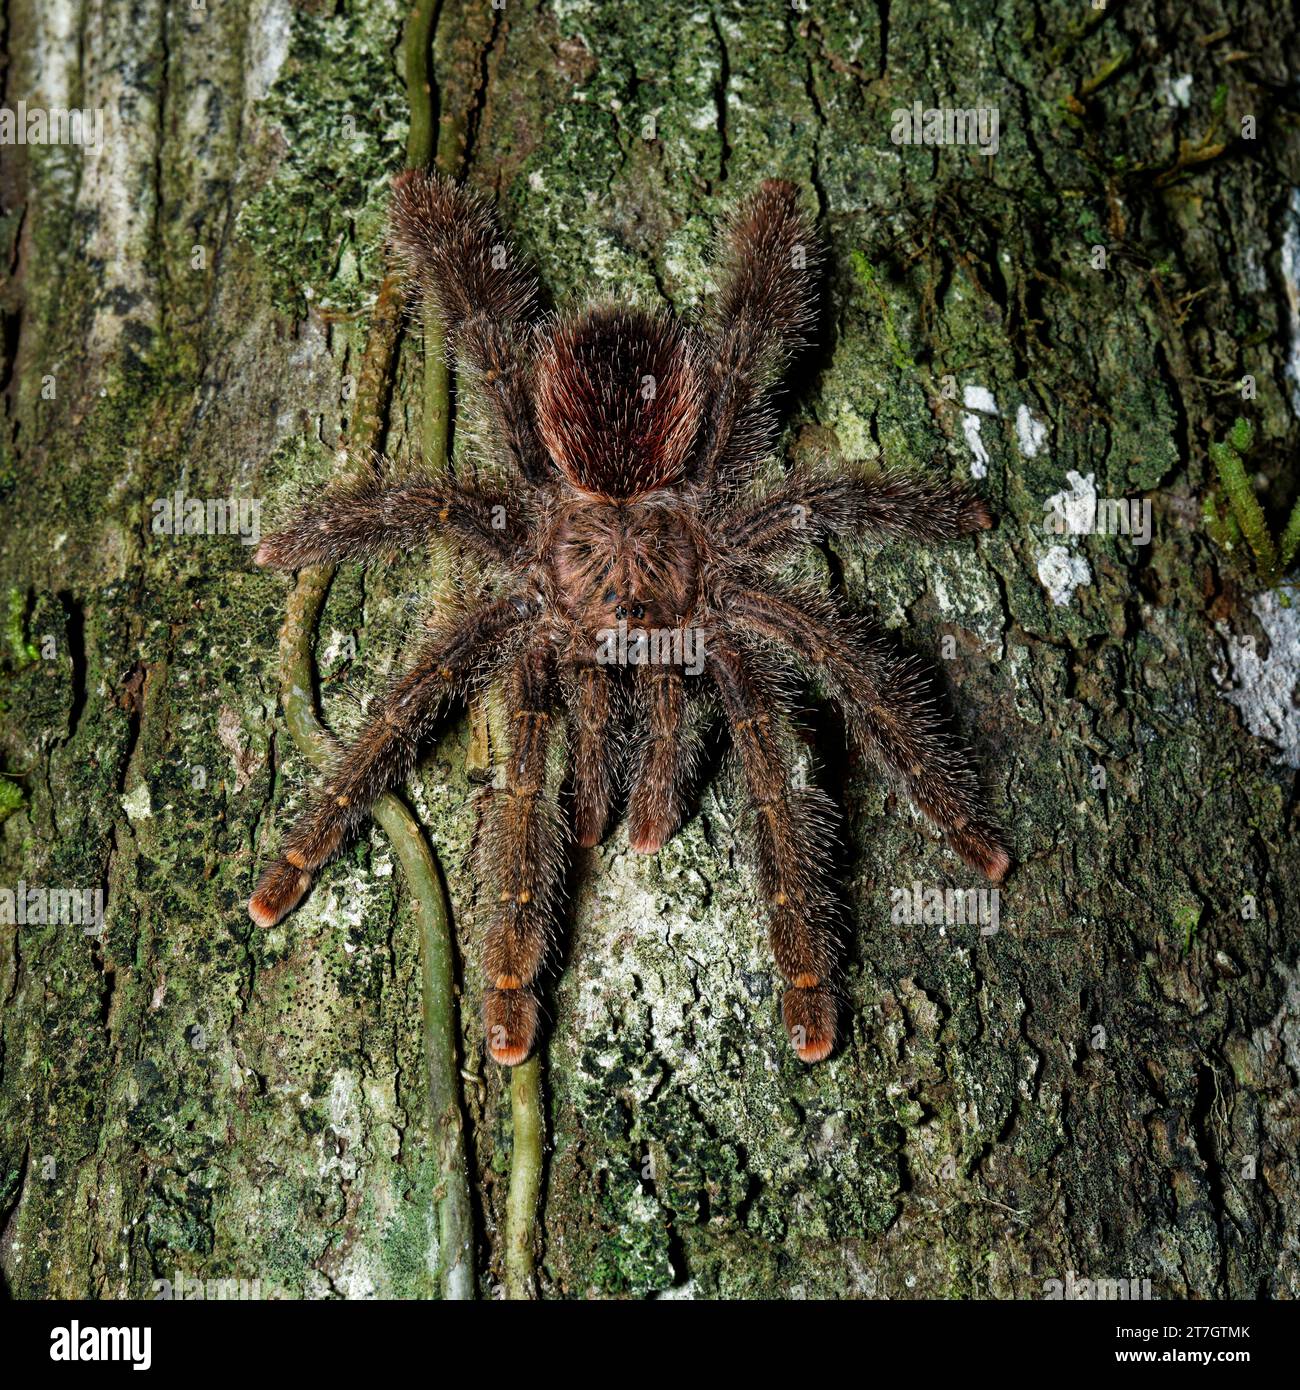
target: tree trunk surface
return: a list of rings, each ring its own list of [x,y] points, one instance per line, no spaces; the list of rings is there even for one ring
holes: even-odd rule
[[[653,859],[632,854],[621,827],[596,851],[574,851],[561,965],[546,987],[545,1168],[533,1248],[541,1297],[1050,1297],[1053,1280],[1146,1280],[1155,1298],[1292,1296],[1300,1291],[1296,794],[1300,609],[1202,524],[1211,443],[1245,415],[1257,433],[1248,464],[1275,535],[1294,496],[1300,386],[1300,150],[1296,136],[1297,17],[1288,6],[1004,0],[970,3],[623,5],[586,0],[446,5],[438,18],[435,98],[443,148],[492,197],[557,305],[595,294],[692,309],[706,296],[714,221],[764,177],[791,178],[819,211],[830,249],[820,340],[790,381],[786,455],[887,460],[974,482],[1000,518],[977,542],[826,546],[810,567],[939,669],[1015,852],[993,924],[899,920],[915,892],[977,885],[876,768],[845,756],[842,726],[810,690],[808,747],[839,809],[846,950],[844,1045],[828,1064],[805,1069],[787,1045],[734,772],[719,749],[682,832]],[[2,585],[0,886],[103,891],[103,931],[39,921],[0,926],[0,1270],[16,1296],[149,1297],[165,1281],[242,1279],[289,1298],[436,1294],[438,1178],[425,1113],[419,943],[399,865],[377,827],[321,875],[301,910],[267,932],[247,918],[249,889],[314,782],[278,713],[277,643],[288,589],[236,534],[166,534],[162,500],[256,499],[264,530],[336,474],[382,262],[388,180],[404,163],[407,111],[396,0],[4,0],[4,107],[102,109],[100,145],[5,145],[0,228]],[[404,790],[446,874],[461,958],[462,1083],[481,1296],[502,1286],[511,1135],[510,1075],[483,1060],[474,857],[485,787],[500,756],[458,715]],[[416,554],[391,567],[338,571],[315,647],[324,722],[343,735],[402,655],[447,576]],[[398,464],[418,453],[423,344],[414,319],[403,334],[385,445]],[[1152,534],[1051,534],[1049,498],[1150,501]],[[892,139],[916,106],[997,109],[997,149]],[[473,471],[474,441],[459,432],[454,467]]]

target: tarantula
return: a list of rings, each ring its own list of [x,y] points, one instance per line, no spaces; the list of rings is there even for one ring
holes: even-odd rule
[[[802,546],[860,532],[942,541],[992,526],[985,503],[959,486],[890,468],[862,473],[799,465],[755,496],[754,476],[777,442],[770,392],[813,326],[820,247],[792,184],[767,181],[736,210],[723,229],[713,308],[697,325],[643,309],[604,305],[553,318],[541,315],[535,286],[485,203],[439,176],[406,172],[394,184],[391,242],[419,293],[435,301],[460,378],[478,389],[510,485],[498,490],[427,476],[387,486],[375,479],[321,498],[261,544],[256,561],[285,569],[373,558],[420,544],[439,528],[484,562],[500,587],[459,621],[428,636],[408,673],[394,682],[257,885],[248,909],[260,927],[274,925],[302,899],[316,871],[359,829],[376,797],[405,778],[446,706],[504,676],[511,734],[505,784],[494,800],[486,867],[496,894],[482,950],[486,1043],[495,1061],[514,1066],[530,1055],[538,1030],[537,979],[548,955],[569,833],[547,762],[556,712],[565,718],[573,838],[587,848],[603,839],[624,773],[631,848],[655,853],[679,828],[696,758],[698,710],[720,705],[749,795],[754,850],[776,964],[788,982],[782,1019],[799,1058],[813,1064],[835,1046],[837,940],[826,797],[795,773],[788,681],[792,671],[815,672],[842,710],[852,742],[877,754],[964,861],[1000,882],[1011,861],[985,807],[971,761],[928,694],[926,672],[811,588],[782,581],[778,571]]]

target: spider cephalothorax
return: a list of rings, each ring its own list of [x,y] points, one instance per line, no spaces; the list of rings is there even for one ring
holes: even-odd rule
[[[442,478],[353,485],[312,504],[259,548],[258,562],[288,568],[374,558],[449,532],[497,577],[496,595],[428,637],[407,674],[395,681],[259,882],[248,909],[262,927],[276,922],[303,898],[315,872],[360,826],[377,796],[405,777],[447,705],[503,678],[511,727],[505,785],[494,800],[484,863],[495,907],[483,943],[487,1047],[497,1061],[515,1065],[532,1051],[538,1026],[535,984],[551,942],[567,838],[594,846],[608,829],[617,788],[626,785],[630,846],[653,853],[678,829],[695,762],[697,711],[720,705],[749,795],[753,849],[777,964],[788,982],[782,1017],[798,1056],[815,1063],[832,1051],[836,1037],[835,942],[827,798],[795,774],[790,674],[815,671],[843,711],[851,739],[882,761],[965,861],[999,882],[1010,860],[987,813],[970,760],[933,703],[924,671],[817,591],[781,580],[780,567],[803,545],[855,532],[949,540],[991,525],[985,504],[959,487],[911,473],[796,467],[765,491],[752,480],[777,439],[768,393],[813,320],[818,243],[791,184],[767,182],[735,212],[724,230],[713,311],[697,325],[634,309],[600,306],[554,320],[541,316],[534,290],[485,204],[440,177],[406,173],[394,185],[393,242],[418,290],[436,301],[458,371],[484,398],[494,447],[511,480],[497,491]],[[563,717],[570,775],[560,790],[546,773],[558,715]]]

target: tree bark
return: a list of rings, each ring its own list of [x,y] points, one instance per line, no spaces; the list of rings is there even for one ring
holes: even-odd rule
[[[683,830],[654,860],[630,854],[624,831],[573,857],[571,907],[541,1065],[546,1150],[533,1252],[541,1297],[1046,1297],[1053,1279],[1147,1280],[1156,1298],[1300,1293],[1296,788],[1300,629],[1287,596],[1205,533],[1210,444],[1246,415],[1259,440],[1248,464],[1276,535],[1294,498],[1300,383],[1300,153],[1296,137],[1297,19],[1287,6],[995,0],[966,5],[720,3],[703,7],[447,2],[439,15],[434,68],[440,145],[492,196],[555,300],[628,295],[690,311],[706,291],[713,220],[764,177],[791,177],[819,209],[830,248],[823,330],[786,396],[789,453],[887,459],[974,481],[999,514],[997,530],[960,546],[828,546],[810,567],[940,668],[1015,850],[996,926],[894,921],[905,893],[976,885],[875,769],[847,758],[835,716],[809,712],[814,771],[840,803],[847,954],[843,1049],[813,1070],[792,1056],[741,829],[744,799],[720,751]],[[259,499],[263,527],[336,473],[382,265],[386,189],[407,140],[399,4],[273,0],[4,0],[3,106],[102,108],[103,144],[4,146],[2,207],[0,811],[0,886],[103,890],[103,932],[39,923],[0,926],[0,1271],[17,1296],[146,1297],[174,1279],[255,1281],[263,1295],[418,1297],[437,1293],[439,1174],[425,1113],[419,938],[389,843],[377,827],[321,876],[301,911],[265,933],[244,912],[252,881],[312,783],[278,713],[277,639],[288,591],[234,534],[159,534],[160,499]],[[483,1061],[473,856],[485,779],[467,719],[453,720],[405,792],[446,874],[461,952],[459,1017],[479,1292],[505,1288],[511,1077]],[[324,722],[346,734],[447,576],[415,556],[390,569],[337,573],[315,645]],[[912,105],[998,110],[997,151],[892,140]],[[1153,534],[1048,535],[1050,497],[1149,500]],[[394,458],[418,454],[423,358],[414,320],[401,344],[386,439]],[[473,437],[459,430],[454,467],[476,467]]]

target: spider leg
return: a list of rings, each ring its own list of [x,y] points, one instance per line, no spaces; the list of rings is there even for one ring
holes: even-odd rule
[[[829,1055],[835,1043],[837,1006],[831,982],[835,964],[835,901],[827,886],[829,863],[827,827],[831,810],[828,800],[817,788],[795,785],[786,731],[782,727],[776,703],[737,643],[722,637],[711,644],[711,671],[719,692],[752,803],[755,846],[760,885],[767,904],[772,949],[778,968],[790,984],[781,1005],[785,1027],[799,1058],[812,1064]]]
[[[480,383],[492,410],[500,442],[526,480],[539,481],[550,475],[549,460],[536,432],[529,395],[529,338],[539,316],[535,280],[521,268],[512,246],[486,202],[435,172],[407,171],[395,180],[390,218],[392,244],[419,294],[436,302],[456,363]]]
[[[839,635],[819,595],[776,591],[757,582],[725,590],[723,604],[729,625],[775,642],[798,655],[808,666],[820,672],[845,713],[851,732],[860,744],[874,748],[902,780],[913,802],[944,832],[951,848],[967,863],[998,884],[1010,867],[1010,857],[986,808],[970,754],[951,731],[927,689],[927,672],[916,660],[895,654],[882,642],[851,641]]]
[[[313,874],[358,830],[375,799],[410,773],[420,746],[450,697],[462,693],[479,679],[499,641],[522,617],[516,600],[504,599],[479,608],[449,633],[427,642],[412,670],[393,684],[357,739],[347,749],[326,786],[286,836],[280,857],[264,870],[248,905],[249,914],[262,929],[272,926],[296,906],[310,886]]]
[[[511,714],[510,752],[504,788],[494,794],[489,834],[485,844],[484,864],[497,898],[483,948],[485,978],[484,1019],[489,1053],[496,1062],[513,1067],[526,1059],[534,1046],[538,1017],[537,999],[531,987],[545,959],[563,860],[563,825],[553,792],[548,790],[547,765],[556,689],[553,648],[532,644],[511,672],[508,685]]]
[[[850,536],[865,533],[881,537],[910,537],[925,541],[952,540],[992,526],[993,519],[985,502],[960,485],[935,477],[888,468],[868,477],[835,476],[821,470],[795,469],[783,482],[752,503],[731,509],[719,519],[719,528],[732,546],[759,560],[779,560],[801,546],[835,536]]]
[[[769,450],[774,421],[764,396],[814,323],[820,245],[812,224],[799,207],[797,191],[792,183],[766,180],[737,210],[724,229],[719,260],[720,288],[705,325],[707,356],[710,363],[709,403],[697,447],[697,477],[706,488],[720,475],[742,474]]]
[[[284,528],[264,538],[254,556],[255,563],[290,570],[310,565],[335,564],[400,552],[424,544],[435,530],[443,526],[482,558],[498,561],[511,560],[523,530],[514,505],[502,494],[491,494],[446,480],[415,478],[387,488],[371,480],[336,490],[300,509]]]
[[[578,846],[589,848],[599,843],[608,824],[613,794],[617,754],[611,743],[613,700],[612,682],[606,669],[598,664],[574,663],[569,672],[573,687],[566,700],[572,714],[570,725],[571,757],[573,773],[575,834]]]
[[[637,667],[633,694],[641,715],[636,737],[636,761],[632,777],[628,811],[629,840],[632,848],[639,853],[656,853],[681,824],[685,789],[695,760],[696,740],[684,735],[686,692],[684,677],[677,671],[643,665]]]

